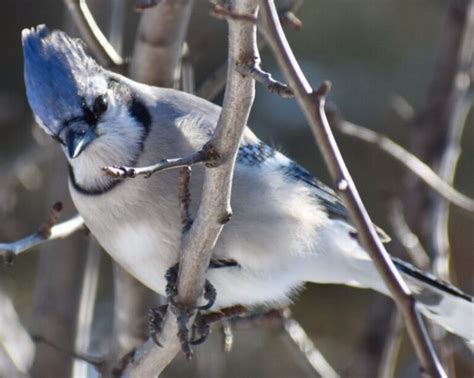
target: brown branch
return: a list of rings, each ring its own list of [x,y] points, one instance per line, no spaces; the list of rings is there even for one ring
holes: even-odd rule
[[[113,69],[123,65],[124,61],[109,42],[98,26],[92,14],[89,9],[85,0],[64,0],[65,3],[82,37],[86,44],[100,64]]]
[[[416,308],[416,302],[391,260],[379,238],[359,195],[342,157],[333,135],[324,110],[325,97],[329,91],[329,85],[325,82],[315,93],[300,68],[287,41],[278,18],[273,0],[261,0],[262,11],[267,27],[269,42],[276,57],[305,114],[320,148],[325,161],[337,189],[346,204],[351,218],[358,232],[359,240],[371,257],[377,270],[383,279],[402,314],[419,359],[426,374],[437,377],[442,377],[446,376],[439,362],[420,316]]]
[[[8,243],[0,243],[0,256],[4,257],[4,258],[7,263],[11,263],[16,256],[22,253],[47,242],[57,239],[61,239],[65,238],[79,230],[84,228],[84,220],[78,215],[77,215],[62,223],[55,225],[62,207],[61,203],[58,202],[53,206],[45,223],[39,227],[38,231],[22,239]]]
[[[471,198],[461,193],[451,186],[451,184],[445,181],[439,176],[426,164],[417,157],[386,136],[369,129],[338,118],[332,116],[330,120],[334,120],[333,124],[341,133],[374,145],[403,165],[432,189],[436,193],[456,206],[470,216],[474,217],[474,199]]]
[[[204,179],[201,202],[191,229],[184,236],[181,247],[181,255],[179,272],[177,301],[182,308],[194,308],[204,286],[205,274],[209,264],[212,249],[225,223],[230,218],[230,192],[235,161],[241,137],[247,121],[254,96],[254,81],[241,75],[235,71],[235,63],[247,60],[249,56],[259,56],[256,44],[256,26],[252,23],[243,23],[230,19],[229,24],[229,60],[228,77],[223,106],[214,135],[209,142],[219,159],[212,169],[206,169]],[[125,371],[125,375],[133,377],[154,376],[160,373],[176,355],[180,347],[176,336],[177,328],[175,315],[167,311],[159,341],[165,347],[159,348],[150,339],[139,349]],[[228,1],[232,6],[231,10],[240,13],[256,15],[257,9],[255,0]]]

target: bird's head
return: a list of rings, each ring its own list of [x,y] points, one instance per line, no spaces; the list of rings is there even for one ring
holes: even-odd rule
[[[38,123],[45,131],[59,141],[70,161],[76,159],[87,149],[103,151],[109,149],[117,150],[123,143],[133,147],[134,141],[139,145],[149,120],[143,118],[144,105],[138,101],[129,88],[118,80],[118,76],[111,73],[103,68],[85,52],[84,45],[79,39],[74,39],[60,31],[49,31],[45,25],[40,25],[34,28],[23,30],[22,37],[24,56],[24,76],[28,100]]]

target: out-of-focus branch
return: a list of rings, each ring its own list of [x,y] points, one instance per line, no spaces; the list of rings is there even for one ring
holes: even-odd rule
[[[35,347],[28,333],[21,323],[15,310],[10,298],[0,289],[0,374],[10,377],[26,377],[33,361]]]
[[[401,346],[403,331],[403,320],[399,312],[392,312],[392,317],[389,326],[389,330],[387,338],[387,342],[383,351],[382,357],[381,361],[379,365],[379,371],[377,376],[381,378],[391,378],[395,377],[395,373],[400,350]]]
[[[141,17],[137,32],[130,69],[130,75],[134,80],[156,86],[173,87],[176,78],[176,74],[182,54],[182,50],[187,31],[192,8],[193,4],[193,0],[162,0],[156,7],[144,11]]]
[[[76,328],[76,333],[74,349],[79,355],[87,355],[89,351],[92,331],[92,325],[96,301],[101,261],[101,252],[100,247],[96,239],[91,235],[89,235],[87,250],[87,256],[84,269],[84,273],[80,295]],[[72,376],[82,377],[87,375],[87,371],[88,367],[86,362],[77,358],[73,365],[73,371]]]
[[[454,180],[461,151],[461,141],[467,115],[472,107],[473,99],[469,91],[473,91],[469,76],[470,72],[474,66],[474,1],[464,1],[462,5],[458,5],[457,11],[463,15],[464,19],[461,25],[462,29],[459,40],[458,58],[454,80],[450,92],[445,100],[445,115],[446,123],[442,126],[447,127],[446,134],[446,143],[441,152],[436,170],[442,179],[451,185]],[[450,250],[448,230],[449,212],[449,203],[443,199],[438,198],[434,200],[432,211],[433,223],[432,242],[435,253],[433,264],[433,271],[444,280],[450,280]]]
[[[324,110],[325,98],[329,90],[329,84],[323,84],[315,93],[300,68],[287,41],[278,18],[273,0],[261,0],[262,11],[267,27],[269,42],[283,71],[305,114],[320,148],[325,161],[337,189],[343,199],[358,233],[360,241],[371,257],[379,273],[383,279],[402,314],[419,359],[426,374],[436,377],[442,377],[446,376],[439,362],[420,316],[416,308],[416,302],[391,260],[379,238],[354,184],[341,155],[333,135]]]
[[[445,182],[451,184],[454,177],[460,152],[460,144],[466,115],[472,105],[472,99],[469,94],[470,88],[469,74],[473,65],[474,37],[474,2],[470,0],[448,2],[439,54],[425,108],[415,119],[414,124],[410,131],[413,152],[434,169]],[[434,263],[435,271],[441,278],[448,279],[449,253],[449,244],[447,231],[448,205],[444,199],[434,197],[420,185],[419,178],[408,173],[404,202],[406,218],[409,225],[427,247],[429,253],[438,261],[443,260],[442,264]]]
[[[392,157],[404,166],[425,183],[436,193],[456,206],[470,216],[474,216],[474,199],[471,198],[461,193],[451,186],[451,184],[445,181],[439,176],[426,164],[414,155],[386,136],[369,129],[338,118],[337,116],[330,119],[334,120],[333,124],[340,132],[344,134],[371,144],[375,146]]]
[[[247,121],[254,96],[254,81],[248,77],[244,77],[235,70],[237,63],[259,56],[256,44],[256,26],[252,23],[229,20],[229,59],[228,78],[223,107],[215,132],[209,143],[217,152],[220,158],[215,167],[207,169],[205,173],[201,202],[191,229],[184,235],[181,250],[177,302],[184,308],[193,309],[204,287],[205,273],[209,264],[212,249],[225,223],[230,217],[230,192],[236,155],[242,134]],[[136,353],[132,362],[125,371],[125,375],[136,377],[155,376],[161,372],[175,356],[180,347],[176,336],[177,328],[175,316],[168,310],[163,326],[163,331],[158,341],[165,347],[159,348],[150,340]],[[227,1],[230,10],[235,12],[256,15],[257,7],[255,0]]]
[[[61,203],[56,203],[52,208],[47,220],[38,230],[38,231],[22,239],[8,243],[0,243],[0,256],[3,256],[7,262],[11,262],[13,258],[21,253],[29,250],[40,245],[56,239],[62,239],[67,237],[84,227],[84,222],[81,216],[77,215],[66,221],[55,225],[62,207]]]
[[[423,247],[418,237],[409,227],[405,219],[403,212],[403,206],[400,200],[395,199],[391,201],[389,212],[388,219],[397,238],[401,243],[415,265],[416,266],[421,269],[430,269],[431,262],[427,253]]]
[[[338,378],[339,375],[328,362],[314,344],[301,325],[294,319],[290,317],[283,319],[283,327],[288,337],[296,347],[299,353],[311,367],[315,371],[322,377],[333,378]]]
[[[110,43],[100,29],[88,7],[85,0],[64,0],[65,3],[81,35],[87,46],[91,51],[94,57],[98,60],[100,64],[106,67],[113,68],[123,65],[123,60]]]

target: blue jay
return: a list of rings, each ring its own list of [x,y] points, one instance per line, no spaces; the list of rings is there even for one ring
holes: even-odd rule
[[[85,51],[82,42],[59,31],[50,32],[44,25],[23,31],[24,73],[28,100],[38,124],[62,146],[69,166],[69,188],[74,203],[89,229],[112,258],[147,287],[164,296],[166,287],[165,272],[177,262],[182,231],[178,197],[179,175],[177,171],[161,172],[148,179],[117,180],[103,174],[102,168],[108,166],[146,166],[166,158],[185,156],[200,149],[210,139],[222,108],[200,98],[176,90],[147,86],[101,68]],[[207,278],[217,291],[215,309],[239,305],[251,308],[255,306],[282,306],[289,303],[292,294],[306,282],[341,284],[372,289],[387,295],[388,291],[367,254],[360,245],[343,203],[332,190],[313,177],[308,171],[258,139],[250,129],[246,128],[239,148],[232,190],[233,218],[224,229],[213,251],[213,260],[236,263],[208,269]],[[474,299],[451,285],[394,258],[394,262],[419,302],[422,313],[452,332],[468,340],[474,340]],[[201,194],[204,167],[196,166],[190,185],[195,212]]]

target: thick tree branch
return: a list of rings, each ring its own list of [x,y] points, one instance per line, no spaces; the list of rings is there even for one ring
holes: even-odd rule
[[[156,7],[144,11],[141,17],[137,32],[130,69],[130,76],[135,80],[151,85],[167,87],[173,87],[176,81],[176,74],[182,54],[182,50],[187,31],[192,8],[193,4],[193,0],[162,0]]]
[[[205,273],[209,264],[212,250],[225,222],[229,220],[231,214],[230,203],[230,194],[235,160],[242,133],[246,124],[254,96],[254,81],[248,77],[244,77],[235,70],[236,64],[259,56],[256,44],[256,26],[252,23],[229,20],[229,57],[228,78],[223,107],[215,132],[209,143],[217,153],[219,160],[215,167],[206,169],[201,202],[191,229],[185,235],[182,241],[177,301],[182,307],[190,309],[194,308],[203,289],[205,280]],[[175,315],[168,311],[163,324],[163,331],[158,341],[165,347],[159,349],[150,339],[139,350],[125,372],[126,376],[139,377],[157,375],[167,366],[179,350],[179,344],[176,336],[177,330]],[[256,15],[257,9],[255,0],[244,0],[242,1],[228,1],[229,10],[238,13]]]
[[[307,118],[338,191],[344,200],[352,220],[357,229],[360,241],[371,257],[378,271],[382,277],[402,314],[419,359],[426,374],[437,377],[442,377],[446,376],[439,362],[420,316],[416,308],[416,303],[409,290],[391,261],[389,256],[378,237],[371,220],[362,202],[337,146],[324,111],[325,97],[329,90],[329,86],[324,83],[316,93],[307,81],[296,60],[287,41],[278,18],[274,4],[272,0],[261,0],[262,13],[266,22],[269,41],[279,63]]]

